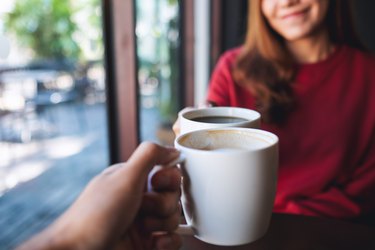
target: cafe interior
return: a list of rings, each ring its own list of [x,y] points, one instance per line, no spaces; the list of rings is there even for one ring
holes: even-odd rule
[[[51,224],[69,207],[92,178],[114,163],[126,161],[141,142],[150,141],[167,146],[173,146],[175,135],[172,128],[180,110],[186,107],[197,107],[204,103],[211,74],[219,58],[225,51],[241,45],[245,40],[249,0],[77,0],[73,1],[43,0],[7,0],[0,3],[0,224],[0,249],[12,249]],[[191,236],[184,236],[182,249],[375,249],[375,223],[351,223],[341,220],[295,217],[288,215],[277,215],[272,217],[269,229],[263,238],[246,246],[228,247],[211,245]],[[357,0],[353,4],[355,24],[361,39],[370,51],[375,52],[375,33],[373,29],[375,1]]]

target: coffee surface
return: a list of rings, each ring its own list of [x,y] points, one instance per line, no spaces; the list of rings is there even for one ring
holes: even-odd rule
[[[225,152],[243,150],[255,150],[268,147],[270,144],[267,139],[257,134],[248,133],[239,131],[204,131],[202,132],[194,133],[183,137],[180,141],[181,145],[191,148],[196,149],[207,151],[216,151]]]
[[[197,122],[210,123],[234,123],[245,122],[249,120],[244,118],[239,117],[225,116],[205,116],[201,117],[198,117],[190,119]]]

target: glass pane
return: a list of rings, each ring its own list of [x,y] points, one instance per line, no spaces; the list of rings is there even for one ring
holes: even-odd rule
[[[91,178],[108,165],[109,159],[107,134],[105,88],[105,72],[103,66],[103,50],[101,20],[101,0],[77,0],[73,1],[47,0],[5,0],[0,6],[0,175],[0,249],[10,249],[46,226],[68,207]],[[9,55],[6,50],[9,44],[10,50]]]
[[[140,132],[142,141],[147,140],[155,141],[164,144],[172,144],[174,136],[171,127],[176,118],[176,115],[179,109],[179,79],[180,75],[179,68],[179,47],[180,43],[179,28],[180,17],[179,12],[179,1],[175,0],[157,0],[153,1],[145,0],[136,0],[136,18],[137,53],[139,69],[138,74],[140,99]]]

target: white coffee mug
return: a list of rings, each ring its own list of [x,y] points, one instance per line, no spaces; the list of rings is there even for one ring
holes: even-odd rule
[[[189,109],[181,111],[179,114],[180,130],[181,135],[196,130],[203,129],[225,127],[234,127],[255,128],[259,128],[261,115],[257,111],[243,108],[235,107],[209,107],[207,108]]]
[[[219,128],[215,129],[200,130],[181,135],[175,140],[175,147],[180,150],[185,159],[180,166],[183,176],[181,201],[187,223],[187,229],[192,230],[194,236],[205,242],[217,245],[228,246],[247,244],[258,239],[266,233],[270,222],[276,189],[278,161],[278,137],[272,133],[256,129],[242,128]]]

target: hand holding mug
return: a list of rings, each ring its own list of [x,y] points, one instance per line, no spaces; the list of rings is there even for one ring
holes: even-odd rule
[[[178,249],[181,244],[181,238],[174,231],[178,225],[181,213],[179,204],[181,171],[174,167],[162,168],[149,177],[149,173],[155,165],[169,165],[179,157],[179,152],[172,148],[167,148],[151,143],[142,143],[133,154],[127,162],[114,165],[104,171],[93,179],[75,202],[58,220],[45,230],[18,248],[19,250],[24,249],[127,249],[141,250],[152,249]],[[146,188],[148,179],[151,186]]]

